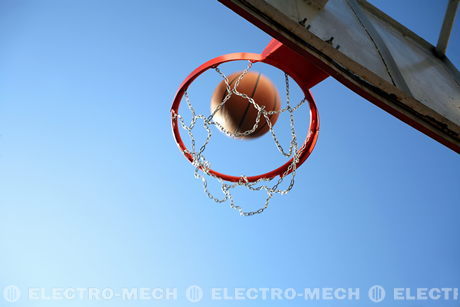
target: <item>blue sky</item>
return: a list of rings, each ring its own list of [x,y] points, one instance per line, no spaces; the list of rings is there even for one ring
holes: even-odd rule
[[[50,1],[7,0],[0,4],[0,229],[0,288],[15,284],[24,292],[29,287],[176,287],[182,289],[195,284],[206,290],[215,287],[277,287],[284,288],[329,287],[362,288],[364,299],[357,302],[321,301],[322,306],[368,306],[364,290],[377,283],[388,289],[396,287],[460,287],[460,223],[460,166],[457,154],[389,115],[330,78],[313,89],[321,117],[321,130],[316,150],[299,171],[294,189],[289,195],[274,198],[270,207],[263,215],[244,219],[227,207],[214,204],[203,192],[200,184],[193,176],[193,169],[177,149],[170,131],[169,107],[178,85],[196,66],[216,56],[239,51],[260,52],[271,38],[216,1]],[[372,1],[378,6],[432,43],[436,42],[445,6],[439,1]],[[233,145],[245,154],[214,151],[215,163],[232,170],[238,167],[270,168],[280,159],[271,154],[254,152],[255,143],[240,143]],[[136,306],[141,305],[188,306],[187,300],[158,302],[140,301],[29,301],[22,298],[16,306]],[[198,306],[266,306],[262,300],[214,302],[206,298]],[[458,67],[460,51],[458,21],[453,31],[448,54]],[[309,306],[309,301],[269,301],[272,306]],[[196,91],[196,103],[207,111],[209,92]],[[453,306],[459,302],[424,302],[418,306]],[[217,148],[226,148],[236,142],[222,138]],[[242,200],[256,200],[257,196],[243,195]],[[393,306],[393,302],[385,301],[378,306]],[[417,306],[411,302],[397,302],[405,306]]]

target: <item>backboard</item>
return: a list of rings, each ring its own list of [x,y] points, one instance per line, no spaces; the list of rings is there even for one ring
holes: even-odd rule
[[[460,153],[460,73],[444,54],[457,6],[459,0],[450,0],[437,48],[432,45],[366,1],[360,0],[218,0],[225,5],[312,63],[327,74],[333,77],[354,91],[396,117],[455,151]]]

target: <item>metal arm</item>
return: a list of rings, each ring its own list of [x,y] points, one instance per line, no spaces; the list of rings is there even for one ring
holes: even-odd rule
[[[449,38],[451,32],[455,17],[459,1],[460,0],[449,0],[444,19],[442,27],[436,48],[436,52],[438,56],[444,56],[445,54]]]

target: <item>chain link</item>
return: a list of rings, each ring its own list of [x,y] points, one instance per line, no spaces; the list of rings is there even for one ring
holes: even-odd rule
[[[292,108],[290,94],[289,77],[285,73],[286,107],[279,110],[266,111],[264,106],[260,106],[253,98],[244,93],[238,92],[237,88],[240,82],[252,67],[253,63],[249,61],[247,66],[238,77],[232,88],[226,75],[217,67],[213,68],[223,79],[225,83],[227,93],[220,104],[214,109],[212,113],[208,116],[197,114],[191,102],[187,90],[184,95],[187,107],[191,114],[191,119],[188,125],[180,114],[172,115],[177,118],[181,127],[186,130],[191,142],[191,148],[184,151],[193,157],[193,164],[195,168],[194,174],[195,178],[201,180],[204,191],[210,199],[217,203],[229,203],[230,207],[238,211],[241,216],[250,216],[262,213],[269,206],[271,198],[276,194],[285,195],[293,188],[296,174],[296,169],[300,156],[304,149],[304,146],[298,147],[295,125],[294,113],[307,101],[305,97],[296,105]],[[226,135],[236,138],[250,135],[256,131],[262,118],[266,121],[277,149],[283,156],[292,157],[292,161],[284,173],[281,176],[270,179],[261,178],[255,182],[248,182],[247,177],[242,175],[238,182],[232,183],[228,183],[210,173],[211,163],[207,160],[203,154],[212,137],[212,132],[210,126],[215,126]],[[229,131],[214,119],[215,114],[222,108],[232,95],[236,95],[241,97],[248,101],[258,112],[254,124],[251,129],[241,132],[238,131],[234,132]],[[236,204],[231,191],[237,187],[245,186],[248,190],[255,191],[265,191],[267,195],[263,205],[259,209],[252,211],[246,211],[240,206]],[[288,151],[281,144],[270,120],[270,116],[274,114],[288,112],[291,138]],[[196,141],[193,134],[193,130],[199,120],[203,121],[203,126],[207,133],[206,138],[199,150],[196,150]],[[208,186],[207,177],[215,178],[219,182],[223,196],[219,198],[209,191]],[[289,175],[290,179],[286,189],[280,189],[279,187]]]

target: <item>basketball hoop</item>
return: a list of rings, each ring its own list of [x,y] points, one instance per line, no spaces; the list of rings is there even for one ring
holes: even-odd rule
[[[205,191],[211,199],[219,203],[229,201],[231,207],[238,210],[241,215],[247,216],[263,212],[268,206],[270,200],[275,193],[286,194],[293,186],[296,169],[305,162],[311,153],[316,143],[319,130],[319,118],[315,102],[307,84],[312,81],[305,78],[305,71],[299,71],[299,63],[292,64],[288,61],[279,61],[281,53],[293,52],[274,40],[262,54],[246,53],[236,53],[220,56],[209,61],[196,68],[181,84],[174,99],[171,109],[172,130],[176,143],[184,155],[195,167],[195,177],[202,180]],[[237,176],[220,173],[210,168],[210,164],[202,154],[211,138],[210,125],[216,125],[220,130],[229,135],[235,135],[220,126],[217,122],[213,121],[213,117],[217,110],[209,116],[197,115],[188,97],[187,90],[194,80],[209,69],[215,69],[223,78],[227,85],[227,97],[222,101],[222,106],[230,96],[234,94],[244,97],[258,109],[257,119],[252,131],[256,129],[259,121],[262,117],[266,120],[273,138],[279,151],[285,156],[291,157],[288,161],[273,170],[263,174],[248,176]],[[276,112],[288,112],[290,117],[291,135],[291,141],[289,150],[285,151],[278,141],[277,137],[267,116],[275,112],[266,111],[258,106],[256,102],[246,95],[238,92],[235,85],[233,89],[229,85],[227,77],[219,70],[219,65],[230,61],[248,61],[248,65],[241,75],[236,83],[243,78],[252,65],[259,62],[267,64],[284,71],[285,75],[287,96],[287,107]],[[264,206],[257,210],[247,212],[235,204],[230,190],[237,186],[244,186],[253,191],[266,190],[267,198]],[[310,108],[310,120],[308,133],[305,140],[301,146],[297,146],[297,140],[295,132],[293,113],[307,101]],[[206,142],[200,149],[196,151],[192,130],[198,118],[202,118],[207,134]],[[304,97],[300,103],[292,108],[290,104],[288,75],[301,87]],[[221,183],[224,197],[220,199],[211,194],[207,188],[207,182],[204,174],[216,179]],[[190,124],[186,124],[184,120],[179,114],[179,109],[181,102],[184,98],[193,117]],[[180,127],[186,130],[192,141],[192,149],[188,149],[183,142],[180,132]],[[287,189],[279,191],[278,187],[286,176],[292,175],[290,184]],[[275,177],[279,178],[272,187],[258,183],[272,181]],[[320,79],[317,73],[313,79]]]

